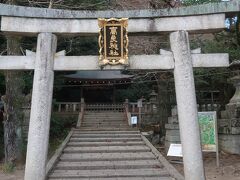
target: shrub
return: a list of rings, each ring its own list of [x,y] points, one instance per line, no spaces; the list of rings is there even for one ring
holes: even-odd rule
[[[77,120],[76,119],[75,117],[65,117],[65,118],[54,115],[53,114],[51,119],[50,134],[50,138],[60,138],[65,137],[71,128],[75,125]]]
[[[0,120],[0,158],[1,160],[4,156],[4,133],[3,128],[3,124]]]
[[[12,163],[5,163],[2,168],[3,172],[6,173],[10,173],[14,172],[15,168],[15,165]]]

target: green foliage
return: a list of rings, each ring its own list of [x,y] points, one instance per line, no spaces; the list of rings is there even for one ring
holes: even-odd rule
[[[83,9],[94,10],[100,10],[106,8],[107,4],[108,6],[108,1],[106,0],[80,0],[82,1],[76,0],[65,0],[60,3],[56,3],[56,5],[54,6],[62,8],[68,7],[68,9],[80,9],[85,10]]]
[[[226,68],[201,68],[195,69],[197,68],[194,69],[196,88],[199,89],[204,89],[219,90],[221,93],[221,101],[222,105],[225,105],[233,95],[234,89],[232,85],[228,84],[228,80],[232,75],[230,70]],[[194,38],[193,42],[192,43],[192,48],[201,47],[203,53],[228,53],[230,58],[230,62],[240,59],[240,46],[237,41],[235,30],[236,29],[232,30],[232,29],[227,32],[222,32],[214,35],[214,37],[205,38],[199,39]],[[204,40],[201,39],[206,39]]]
[[[136,84],[132,84],[126,89],[118,89],[116,93],[117,94],[116,99],[117,102],[124,102],[124,101],[126,98],[130,100],[128,101],[135,102],[143,96],[144,96],[145,99],[148,99],[150,94],[152,90],[150,87],[152,86],[148,83],[138,83]]]
[[[221,0],[184,0],[182,1],[183,5],[188,5],[186,6],[195,5],[209,3],[221,2]]]
[[[58,51],[63,50],[63,49],[66,50],[67,55],[71,56],[72,55],[97,55],[98,53],[98,41],[97,37],[93,36],[88,36],[90,37],[83,37],[67,38],[63,38],[58,40]]]
[[[5,163],[2,168],[3,172],[6,173],[13,173],[15,170],[15,165],[12,163]]]
[[[56,115],[52,115],[51,121],[50,132],[50,137],[54,139],[56,139],[60,138],[65,137],[71,128],[71,127],[75,126],[77,120],[75,119],[77,118],[71,117],[65,118],[67,117],[62,118]]]
[[[25,73],[24,71],[22,78],[23,76],[24,86],[23,93],[25,94],[29,94],[32,88],[33,82],[33,73],[34,75],[33,71],[26,71]]]
[[[205,41],[202,47],[203,52],[206,53],[229,53],[230,61],[237,60],[235,59],[240,59],[240,46],[237,41],[236,34],[231,32],[221,32],[223,33],[216,34],[214,40],[209,40]]]

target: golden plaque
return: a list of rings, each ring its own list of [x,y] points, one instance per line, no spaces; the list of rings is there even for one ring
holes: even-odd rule
[[[127,27],[128,25],[128,18],[116,19],[117,18],[106,19],[100,18],[98,19],[99,31],[99,37],[98,41],[99,45],[99,65],[102,66],[110,64],[111,65],[118,65],[120,64],[126,66],[128,65],[128,42],[129,44]]]

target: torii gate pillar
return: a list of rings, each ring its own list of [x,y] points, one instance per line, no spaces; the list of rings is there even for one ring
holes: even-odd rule
[[[25,174],[25,180],[44,180],[46,173],[46,167],[48,148],[49,137],[50,121],[51,113],[52,97],[54,77],[54,58],[56,51],[57,41],[57,37],[51,33],[40,33],[38,36],[37,49],[35,65],[33,86],[32,99],[32,105],[31,110],[29,130],[28,139],[27,152]]]
[[[194,81],[192,60],[191,53],[189,45],[188,33],[185,31],[178,31],[170,34],[170,41],[175,63],[174,71],[175,85],[177,105],[179,122],[180,130],[180,134],[182,145],[184,166],[185,180],[205,180],[204,168],[203,167],[202,154],[200,142],[200,133],[197,114],[197,107],[195,89]]]

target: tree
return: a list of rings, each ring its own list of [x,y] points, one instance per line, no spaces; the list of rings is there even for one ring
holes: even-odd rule
[[[24,85],[22,77],[22,73],[17,71],[4,71],[6,87],[6,92],[2,99],[4,103],[4,145],[5,159],[5,163],[15,163],[16,160],[20,158],[21,153],[17,151],[21,148],[17,145],[21,143],[18,138],[21,138],[21,132],[19,128],[22,120],[21,110],[23,101],[23,97],[22,93],[23,85]],[[20,41],[19,37],[7,36],[7,49],[8,55],[17,55],[21,54],[20,51]]]
[[[20,149],[19,144],[21,144],[21,132],[19,128],[21,123],[21,111],[23,99],[22,91],[24,84],[22,77],[22,73],[18,71],[5,71],[4,74],[5,75],[6,91],[4,96],[1,97],[4,103],[4,145],[5,163],[15,164],[16,160],[21,160],[21,153]],[[20,46],[20,38],[15,36],[6,36],[7,44],[7,55],[21,55]],[[13,0],[10,0],[6,2],[9,4],[14,4],[17,2]]]
[[[236,27],[236,32],[238,45],[240,46],[240,11],[237,16]]]

